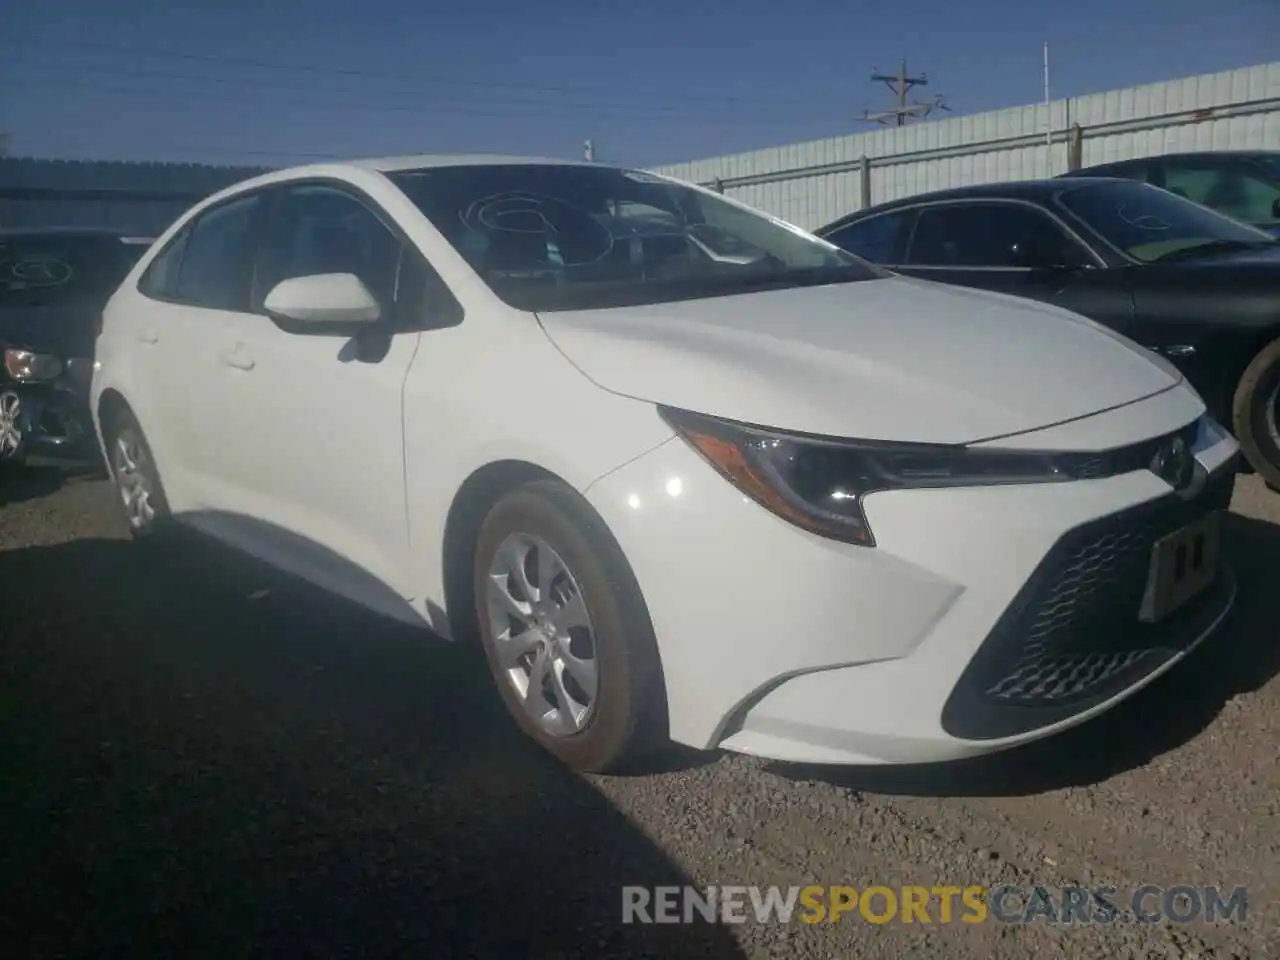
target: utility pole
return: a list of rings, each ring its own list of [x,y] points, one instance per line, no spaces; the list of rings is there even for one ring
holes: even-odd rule
[[[583,145],[584,153],[584,159],[588,162],[594,162],[595,158],[595,151],[594,144],[592,139],[585,140]]]
[[[900,61],[899,72],[895,75],[888,75],[874,72],[871,77],[871,81],[884,83],[894,95],[896,100],[896,109],[874,113],[864,110],[863,120],[867,122],[900,127],[905,126],[909,119],[923,119],[936,109],[951,110],[942,95],[938,95],[933,102],[925,103],[917,101],[908,103],[908,95],[914,87],[928,85],[927,73],[914,78],[909,75],[905,58]]]
[[[1046,40],[1043,46],[1043,90],[1046,124],[1045,140],[1046,148],[1045,157],[1046,177],[1053,177],[1053,122],[1050,92],[1049,55],[1049,44]]]
[[[1043,93],[1046,112],[1046,146],[1052,146],[1052,124],[1049,75],[1049,44],[1045,41],[1043,49]]]

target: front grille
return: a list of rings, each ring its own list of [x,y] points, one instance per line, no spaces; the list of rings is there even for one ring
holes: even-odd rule
[[[1159,623],[1146,623],[1138,619],[1147,580],[1152,547],[1157,540],[1200,518],[1229,506],[1235,474],[1224,470],[1191,502],[1174,495],[1101,519],[1071,531],[1054,546],[969,664],[943,710],[943,725],[952,735],[972,739],[990,739],[1012,735],[1062,720],[1116,694],[1179,653],[1203,633],[1229,601],[1233,588],[1226,572],[1211,588]]]
[[[1147,469],[1162,446],[1173,437],[1181,437],[1190,448],[1196,439],[1200,421],[1196,420],[1173,432],[1122,447],[1095,453],[1069,454],[1071,475],[1077,479],[1098,479],[1140,470]]]

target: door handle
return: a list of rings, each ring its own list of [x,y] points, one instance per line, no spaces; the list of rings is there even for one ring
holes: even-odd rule
[[[158,334],[150,330],[143,330],[138,335],[138,339],[145,344],[156,344],[159,340]]]
[[[219,356],[222,363],[233,368],[244,371],[249,371],[253,369],[255,365],[254,361],[248,356],[238,353],[238,347],[232,350],[224,352]]]

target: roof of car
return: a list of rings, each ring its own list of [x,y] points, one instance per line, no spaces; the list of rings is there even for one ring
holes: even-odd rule
[[[495,154],[422,154],[373,158],[355,158],[329,161],[272,170],[229,186],[202,201],[202,207],[253,189],[309,178],[344,177],[356,172],[390,174],[398,172],[435,168],[466,166],[476,167],[510,165],[532,165],[594,167],[602,169],[620,169],[617,165],[562,158],[550,158]]]
[[[415,169],[450,166],[534,165],[606,166],[581,160],[492,154],[423,154],[361,159],[345,161],[351,165],[384,173]]]
[[[1236,149],[1234,150],[1210,150],[1173,152],[1146,157],[1137,157],[1124,160],[1118,160],[1090,165],[1082,169],[1092,169],[1098,167],[1108,167],[1123,163],[1172,159],[1229,157],[1234,158],[1243,158],[1259,156],[1271,156],[1280,155],[1280,151],[1260,149],[1256,150]]]
[[[998,198],[1038,200],[1072,186],[1113,182],[1133,184],[1131,180],[1114,177],[1065,177],[1050,179],[1011,181],[972,185],[913,195],[871,206],[847,215],[820,229],[825,230],[860,219],[871,214],[884,212],[899,208],[941,201],[965,199]]]

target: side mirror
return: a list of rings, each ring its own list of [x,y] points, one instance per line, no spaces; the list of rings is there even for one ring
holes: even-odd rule
[[[358,277],[348,272],[305,276],[287,279],[277,284],[266,297],[262,306],[268,315],[287,331],[302,334],[352,336],[376,322],[381,316],[380,306],[369,290]]]

